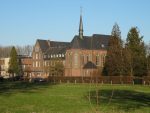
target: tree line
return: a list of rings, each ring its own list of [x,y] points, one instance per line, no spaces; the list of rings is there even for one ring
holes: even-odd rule
[[[126,41],[123,41],[121,37],[121,32],[117,23],[113,26],[113,27],[110,40],[109,41],[108,48],[105,65],[103,71],[103,75],[116,76],[123,76],[127,75],[134,76],[139,76],[139,77],[143,76],[150,75],[150,44],[148,45],[145,44],[143,40],[143,36],[140,36],[140,32],[138,28],[136,27],[132,27],[129,31],[127,35]]]
[[[32,51],[33,47],[32,45],[26,45],[24,46],[15,46],[16,50],[18,55],[27,55],[31,56]],[[0,58],[3,58],[10,57],[11,49],[14,47],[12,46],[0,46]]]

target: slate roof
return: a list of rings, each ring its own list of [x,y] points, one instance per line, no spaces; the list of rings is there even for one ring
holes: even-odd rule
[[[83,69],[97,69],[97,66],[92,62],[91,61],[87,62],[84,66]]]
[[[75,35],[72,41],[70,42],[72,43],[66,42],[60,42],[56,41],[42,40],[38,39],[37,41],[39,44],[42,51],[45,55],[58,54],[65,54],[67,49],[83,49],[94,50],[107,49],[110,36],[111,35],[105,35],[95,34],[91,36],[83,36],[83,39],[79,38],[79,36],[77,35]]]
[[[38,42],[42,52],[44,52],[50,47],[49,44],[50,41],[48,40],[42,40],[38,39],[37,42]]]
[[[58,54],[56,55],[61,54],[65,54],[66,52],[66,47],[61,47],[63,48],[49,48],[45,53],[45,55],[55,55]],[[51,59],[51,57],[48,58],[47,56],[46,58],[43,59]],[[61,57],[64,59],[66,57]]]
[[[53,47],[58,47],[56,48],[64,47],[68,47],[70,44],[70,42],[62,42],[54,41],[50,41],[50,46]]]
[[[48,55],[55,54],[65,54],[66,50],[66,47],[61,47],[63,48],[50,48],[44,53]]]
[[[75,49],[88,49],[93,50],[91,49],[95,50],[102,49],[107,49],[110,36],[111,35],[105,35],[95,34],[92,36],[83,36],[83,39],[80,39],[78,35],[75,36],[71,42],[70,48]]]
[[[64,50],[62,49],[69,47],[70,43],[68,42],[60,42],[54,41],[44,40],[38,39],[37,42],[38,42],[42,52],[45,53],[51,52],[50,51],[51,48],[53,53],[54,50],[57,52],[60,48],[62,52]]]

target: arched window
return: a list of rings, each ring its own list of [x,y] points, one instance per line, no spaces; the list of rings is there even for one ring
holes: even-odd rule
[[[96,65],[100,65],[100,60],[99,55],[96,55]]]
[[[78,65],[78,53],[75,53],[74,56],[74,65]]]
[[[84,65],[84,55],[81,55],[81,65]]]

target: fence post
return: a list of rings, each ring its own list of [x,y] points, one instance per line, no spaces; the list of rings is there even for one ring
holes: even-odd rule
[[[134,86],[134,79],[132,82]]]
[[[121,84],[123,84],[123,81],[121,81]]]
[[[111,81],[111,86],[112,84],[112,79]]]
[[[67,80],[67,83],[69,83],[69,80]]]
[[[75,83],[76,85],[76,81],[75,79]]]
[[[103,83],[103,79],[101,83],[102,85]]]
[[[60,79],[60,83],[61,85],[61,81]]]
[[[92,83],[94,83],[94,80],[92,80]]]
[[[82,85],[84,82],[84,80],[82,78],[81,81]],[[80,82],[79,81],[79,83],[80,83]]]

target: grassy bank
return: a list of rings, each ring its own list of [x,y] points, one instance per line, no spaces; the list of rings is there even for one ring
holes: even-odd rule
[[[93,113],[97,111],[100,113],[119,113],[117,112],[124,113],[149,113],[150,109],[150,86],[130,85],[101,85],[99,84],[97,88],[94,84],[56,84],[56,85],[48,83],[38,83],[34,84],[32,83],[10,82],[6,82],[4,83],[0,83],[0,113]]]

